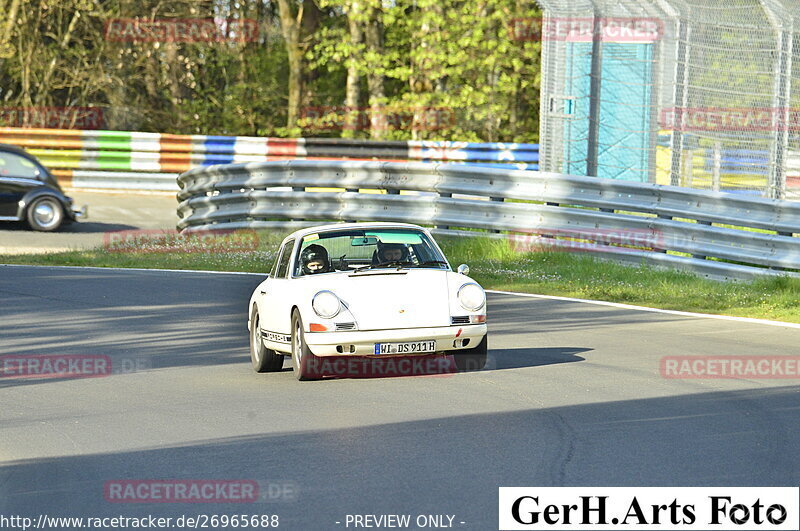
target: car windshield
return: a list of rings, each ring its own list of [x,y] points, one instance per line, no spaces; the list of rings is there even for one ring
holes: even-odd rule
[[[428,236],[423,231],[412,229],[377,229],[330,231],[310,234],[304,237],[302,243],[299,247],[293,275],[294,277],[325,273],[363,271],[368,269],[393,268],[421,268],[450,269],[444,257]]]

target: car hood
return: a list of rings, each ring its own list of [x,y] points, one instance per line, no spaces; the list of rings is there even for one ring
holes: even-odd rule
[[[407,269],[399,271],[391,270],[366,271],[361,273],[337,275],[335,286],[327,287],[343,301],[355,319],[359,330],[370,330],[446,326],[450,324],[449,296],[447,279],[449,272],[444,270],[420,269]]]

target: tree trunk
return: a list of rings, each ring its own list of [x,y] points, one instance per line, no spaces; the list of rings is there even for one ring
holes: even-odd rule
[[[287,128],[291,129],[296,127],[300,112],[300,102],[302,91],[302,53],[299,42],[300,24],[303,14],[302,7],[295,13],[288,0],[278,0],[279,13],[281,24],[282,33],[286,44],[289,67],[287,119]]]
[[[351,52],[347,62],[347,73],[344,117],[341,138],[353,138],[360,125],[360,82],[359,65],[361,58],[360,48],[363,41],[363,34],[360,23],[359,16],[361,10],[358,0],[354,0],[347,9],[348,26],[349,28]]]
[[[384,77],[379,64],[369,64],[368,69],[367,81],[368,85],[370,109],[370,137],[374,140],[382,139],[386,131],[386,117],[381,118],[381,114],[385,114],[385,100]],[[380,3],[370,8],[370,16],[366,28],[366,47],[372,57],[383,57],[383,35],[382,13]]]
[[[10,4],[7,13],[3,26],[0,30],[3,33],[0,33],[0,66],[2,66],[2,60],[4,59],[13,57],[13,47],[10,42],[18,9],[20,5],[20,0],[10,0]],[[2,7],[2,11],[6,11],[6,4],[5,0],[0,0],[0,7]]]
[[[296,128],[299,117],[304,96],[310,96],[305,93],[306,78],[308,74],[305,70],[304,55],[310,44],[310,37],[314,35],[320,23],[321,13],[313,0],[304,0],[296,11],[292,6],[293,0],[278,0],[279,15],[281,23],[282,33],[286,44],[289,66],[289,78],[287,120],[287,128],[291,129]]]
[[[289,78],[287,116],[287,128],[291,129],[297,127],[297,122],[300,116],[300,106],[303,90],[303,78],[302,51],[296,46],[290,48],[288,57],[289,61]]]

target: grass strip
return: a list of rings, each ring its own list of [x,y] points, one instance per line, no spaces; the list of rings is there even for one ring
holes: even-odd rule
[[[768,277],[748,282],[722,282],[705,279],[691,273],[619,264],[596,259],[589,253],[569,253],[545,251],[518,252],[506,239],[439,237],[439,242],[453,267],[464,262],[470,266],[470,276],[486,288],[521,292],[609,301],[666,309],[767,319],[800,323],[800,279],[785,277]],[[228,271],[264,273],[270,270],[283,234],[260,232],[255,244],[239,249],[229,246],[222,248],[189,247],[176,250],[174,240],[168,244],[136,242],[136,246],[38,254],[0,255],[0,263],[13,264],[143,268]]]

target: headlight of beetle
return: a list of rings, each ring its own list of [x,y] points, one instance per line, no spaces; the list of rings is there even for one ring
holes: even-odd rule
[[[458,300],[462,307],[470,311],[478,311],[483,307],[486,301],[485,292],[480,286],[474,283],[469,283],[462,285],[458,292]]]
[[[341,301],[333,292],[325,290],[317,293],[312,300],[312,306],[316,314],[321,317],[326,319],[330,319],[336,316],[340,312],[341,306]]]

